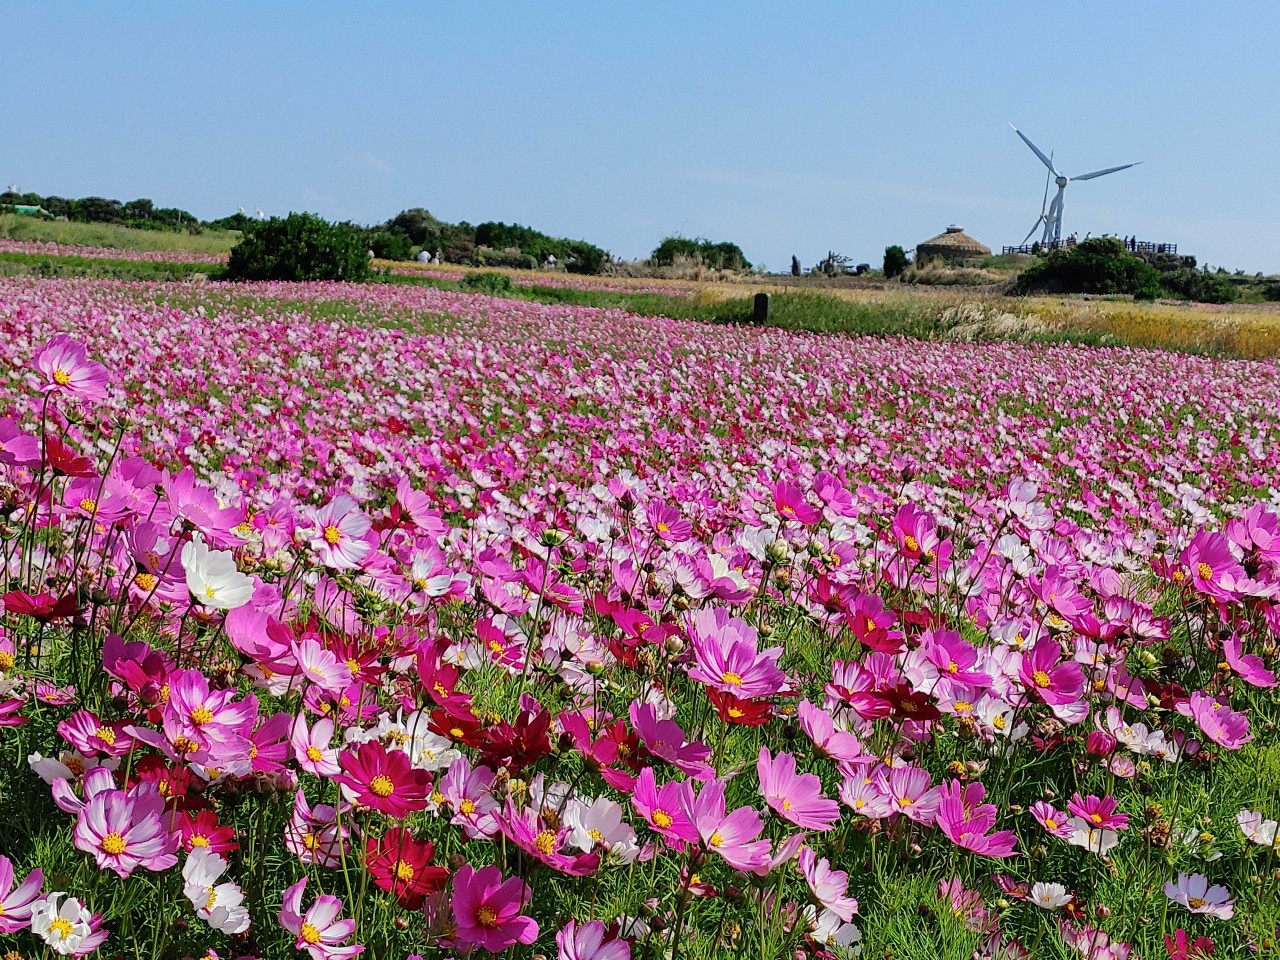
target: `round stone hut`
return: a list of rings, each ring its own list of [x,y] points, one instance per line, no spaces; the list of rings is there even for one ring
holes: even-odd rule
[[[966,234],[960,226],[953,225],[948,227],[944,233],[918,244],[916,251],[916,264],[924,265],[932,260],[940,260],[949,264],[962,264],[968,261],[979,260],[992,254],[991,249]]]

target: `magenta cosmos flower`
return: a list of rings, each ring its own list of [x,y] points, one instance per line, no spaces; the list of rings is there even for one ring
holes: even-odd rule
[[[698,840],[698,832],[692,821],[690,812],[694,804],[694,796],[691,784],[687,781],[671,781],[657,788],[653,769],[646,766],[637,779],[631,801],[632,807],[673,849],[682,849],[686,843]]]
[[[304,950],[315,960],[347,960],[364,952],[364,945],[341,945],[355,932],[355,921],[351,919],[339,920],[343,901],[330,895],[320,895],[303,913],[302,899],[307,883],[305,877],[285,891],[278,919],[281,926],[296,938],[295,949]]]
[[[43,883],[43,872],[38,869],[32,871],[22,883],[14,885],[14,873],[11,861],[0,854],[0,934],[13,934],[27,927],[30,923],[32,905],[39,896]]]
[[[761,792],[769,806],[781,817],[802,828],[823,831],[831,829],[840,816],[837,802],[823,796],[820,778],[812,774],[797,775],[795,757],[788,753],[780,752],[775,759],[763,745],[758,756],[757,769]]]
[[[539,930],[537,922],[521,913],[530,896],[529,887],[516,876],[505,880],[497,866],[486,866],[477,871],[468,863],[459,869],[454,878],[454,890],[451,905],[456,927],[455,938],[466,947],[481,947],[491,952],[497,953],[515,944],[531,944],[536,940]]]
[[[1068,805],[1068,810],[1094,827],[1109,830],[1125,830],[1130,822],[1127,814],[1117,813],[1118,801],[1115,797],[1109,796],[1100,797],[1092,795],[1083,798],[1079,793],[1074,793]]]
[[[89,359],[85,347],[68,336],[60,334],[51,339],[34,357],[34,366],[46,380],[41,389],[46,394],[59,392],[78,399],[92,401],[106,398],[107,370],[103,365]]]
[[[1019,670],[1019,676],[1026,688],[1037,698],[1052,706],[1060,706],[1077,702],[1083,694],[1085,680],[1082,667],[1073,661],[1061,662],[1061,653],[1057,640],[1045,635],[1030,650],[1024,653]]]
[[[995,858],[1006,858],[1012,855],[1016,842],[1016,835],[1010,831],[989,832],[995,827],[997,810],[994,805],[983,803],[986,788],[976,781],[964,785],[952,779],[942,787],[936,822],[943,833],[957,845],[974,853]]]
[[[176,840],[165,826],[164,800],[153,782],[144,781],[129,790],[106,790],[91,797],[80,812],[74,835],[74,843],[77,848],[94,856],[100,869],[111,869],[126,879],[138,867],[161,872],[177,864]]]
[[[354,795],[355,801],[394,818],[400,819],[426,807],[431,788],[430,773],[413,767],[408,756],[400,750],[388,751],[378,740],[359,745],[358,750],[345,750],[338,758],[344,772],[332,779],[348,788]]]

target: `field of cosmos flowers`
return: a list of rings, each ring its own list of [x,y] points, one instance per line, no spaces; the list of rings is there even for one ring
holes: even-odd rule
[[[1275,363],[1217,360],[1151,351],[862,339],[675,321],[406,286],[163,284],[0,278],[0,954],[7,956],[346,958],[801,958],[1182,960],[1280,955],[1280,734],[1275,672],[1280,663],[1280,370]]]

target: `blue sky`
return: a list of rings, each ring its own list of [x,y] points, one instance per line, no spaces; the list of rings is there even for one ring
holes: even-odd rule
[[[12,2],[4,4],[5,48],[0,71],[7,121],[0,139],[0,184],[67,196],[147,197],[209,218],[260,206],[271,214],[306,209],[337,219],[378,222],[409,206],[424,206],[444,219],[519,221],[554,234],[589,239],[624,257],[642,256],[672,231],[738,242],[752,260],[783,269],[794,252],[808,265],[831,249],[875,263],[889,242],[910,247],[955,222],[992,247],[1021,241],[1039,212],[1045,170],[1007,126],[1013,120],[1071,174],[1141,159],[1143,166],[1068,188],[1064,230],[1171,240],[1209,264],[1280,271],[1280,57],[1280,3],[1160,2],[807,3],[803,2],[498,2],[444,3]]]

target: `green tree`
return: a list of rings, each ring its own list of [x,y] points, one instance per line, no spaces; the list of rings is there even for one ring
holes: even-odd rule
[[[905,251],[900,245],[892,245],[885,248],[883,264],[883,273],[886,278],[893,278],[903,274],[909,262]]]
[[[326,280],[359,281],[368,279],[371,274],[365,239],[358,229],[348,224],[332,224],[313,214],[294,213],[285,218],[273,218],[250,225],[230,254],[226,275],[232,279],[302,281]]]

